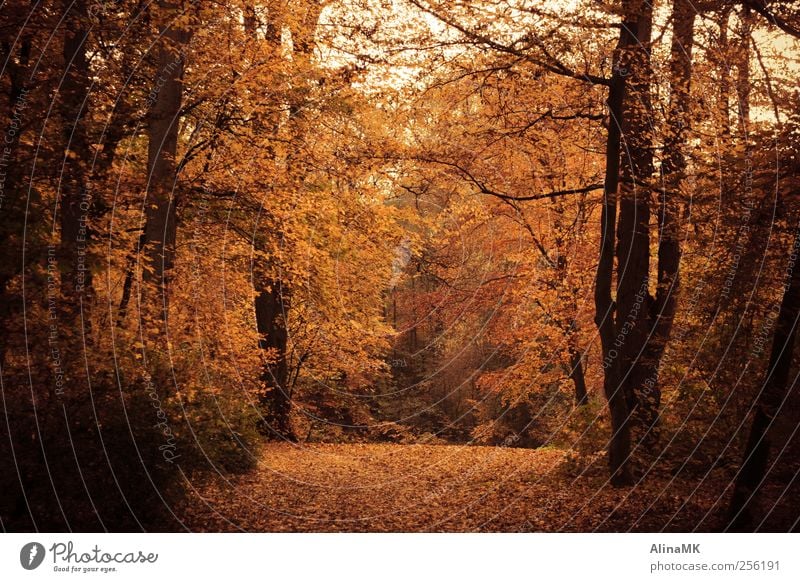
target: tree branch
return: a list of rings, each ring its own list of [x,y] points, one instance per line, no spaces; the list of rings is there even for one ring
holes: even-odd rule
[[[571,69],[561,62],[550,55],[547,51],[543,51],[545,55],[552,62],[546,62],[535,58],[514,46],[519,40],[509,45],[504,44],[494,40],[485,35],[469,29],[447,16],[440,13],[418,0],[409,0],[409,2],[424,12],[439,20],[443,23],[458,31],[466,37],[483,44],[497,51],[515,56],[525,60],[550,72],[579,80],[586,81],[595,85],[610,85],[610,79],[586,73],[580,73]],[[530,36],[526,35],[522,40],[530,40]],[[538,47],[543,50],[542,46]]]
[[[592,184],[578,188],[567,189],[525,196],[515,196],[491,189],[460,164],[448,161],[422,157],[416,157],[417,161],[442,165],[455,169],[465,178],[477,188],[480,193],[496,197],[503,200],[514,201],[529,201],[555,198],[568,195],[585,193],[603,189],[604,185],[601,183]]]
[[[800,39],[800,28],[788,22],[784,19],[768,9],[765,2],[762,0],[746,0],[742,3],[758,13],[772,24],[788,34],[796,38]]]

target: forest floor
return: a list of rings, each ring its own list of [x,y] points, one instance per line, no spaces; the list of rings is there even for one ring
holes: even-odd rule
[[[564,452],[556,449],[533,449],[444,445],[352,444],[271,444],[264,446],[257,469],[242,475],[221,475],[195,488],[178,514],[191,531],[259,531],[264,532],[309,531],[405,532],[412,531],[606,531],[713,530],[718,519],[722,488],[711,484],[696,491],[689,485],[654,475],[635,487],[619,490],[607,484],[605,465],[601,457],[586,470],[576,471]]]

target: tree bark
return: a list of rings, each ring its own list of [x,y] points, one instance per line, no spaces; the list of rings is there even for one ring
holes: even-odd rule
[[[84,308],[83,301],[91,287],[91,271],[87,263],[90,234],[89,222],[91,205],[91,193],[87,186],[86,174],[91,158],[85,120],[88,104],[89,82],[89,67],[86,51],[88,13],[85,0],[64,0],[63,5],[66,15],[63,51],[64,73],[60,94],[60,109],[64,147],[64,160],[59,183],[60,217],[60,264],[62,294],[66,304],[63,311],[67,318],[66,324]]]
[[[680,283],[679,271],[681,256],[679,225],[679,202],[676,196],[684,184],[686,172],[686,161],[683,150],[690,121],[689,116],[695,12],[691,0],[673,0],[673,36],[671,50],[670,71],[671,89],[664,148],[664,156],[661,169],[665,186],[660,195],[658,211],[658,252],[657,289],[650,316],[652,324],[643,361],[646,377],[637,387],[637,396],[642,408],[642,418],[647,435],[655,439],[661,399],[661,390],[658,382],[661,363],[665,349],[670,337],[677,308],[677,300]]]
[[[0,206],[0,243],[6,256],[12,259],[0,263],[0,324],[4,324],[22,309],[22,302],[18,293],[8,293],[7,288],[11,281],[24,270],[21,250],[25,240],[23,229],[27,195],[22,186],[24,172],[20,144],[21,137],[27,126],[27,118],[33,114],[28,95],[30,57],[32,48],[31,34],[20,30],[19,44],[3,39],[1,56],[7,64],[5,73],[9,81],[7,108],[2,115],[4,143],[0,149],[0,177],[3,181],[2,186],[3,197]],[[0,334],[0,371],[4,365],[9,343],[7,334]],[[19,14],[19,22],[24,21],[24,14]],[[13,38],[9,33],[8,39]]]
[[[296,437],[290,424],[291,394],[287,362],[287,321],[290,304],[288,298],[288,282],[275,275],[278,265],[270,264],[268,259],[258,258],[253,270],[256,295],[255,307],[258,330],[263,339],[261,347],[268,351],[262,373],[262,380],[265,391],[261,401],[262,415],[261,431],[264,435],[294,441]],[[311,1],[287,4],[281,0],[274,0],[268,4],[268,20],[265,31],[265,41],[271,58],[281,58],[281,29],[287,19],[292,38],[294,66],[307,67],[313,54],[316,26],[322,7],[321,2]],[[290,91],[289,103],[288,140],[295,138],[297,122],[302,115],[305,96],[299,88],[287,87]],[[280,118],[273,116],[269,119],[255,119],[256,126],[270,136],[276,137],[281,130]],[[297,171],[292,163],[292,154],[290,150],[283,165],[276,159],[276,167],[283,167],[286,172]],[[245,20],[245,30],[255,39],[254,17]],[[284,19],[287,10],[293,11],[290,18]],[[260,244],[258,240],[253,240],[256,247]],[[256,256],[262,257],[265,249],[261,248],[262,253]]]
[[[609,441],[608,456],[612,485],[621,486],[632,482],[629,464],[630,447],[629,408],[619,385],[619,359],[613,344],[615,340],[615,305],[611,293],[614,265],[614,250],[622,134],[623,108],[625,99],[627,70],[626,65],[628,48],[635,43],[638,22],[627,17],[620,30],[620,36],[614,54],[613,70],[607,102],[609,117],[604,185],[604,197],[601,214],[601,246],[595,284],[595,322],[600,334],[604,373],[604,390],[609,406],[612,433]]]
[[[648,375],[642,354],[647,344],[650,326],[649,316],[652,299],[649,292],[651,193],[649,188],[653,172],[652,124],[653,120],[650,91],[652,76],[649,54],[652,22],[652,5],[648,2],[642,2],[632,8],[631,19],[636,18],[636,44],[629,48],[627,90],[623,116],[623,135],[625,154],[621,170],[616,256],[617,266],[615,345],[619,352],[620,368],[619,383],[629,409],[639,419],[650,414],[647,403],[640,398],[639,388]]]
[[[257,327],[260,337],[259,346],[265,353],[261,376],[262,392],[260,399],[260,413],[259,430],[265,437],[282,440],[297,441],[290,421],[291,401],[287,355],[288,334],[287,323],[290,306],[287,283],[276,276],[277,266],[264,256],[268,247],[264,238],[256,236],[253,241],[257,251],[252,270],[255,294],[254,304]],[[284,18],[285,6],[280,0],[269,2],[264,42],[270,59],[279,59],[281,51],[281,29]],[[276,138],[280,128],[280,116],[274,114],[266,116],[260,115],[254,119],[255,130],[272,138]],[[244,20],[244,29],[252,42],[258,42],[255,7],[251,7],[246,11],[248,15]],[[268,150],[274,158],[275,150],[268,145]],[[265,214],[269,217],[269,208],[265,208]]]
[[[588,405],[589,401],[585,380],[583,365],[583,360],[582,353],[578,349],[570,348],[570,370],[569,375],[573,382],[575,390],[575,402],[576,406],[583,406]]]
[[[288,337],[286,323],[289,307],[288,290],[284,288],[280,280],[273,280],[256,296],[255,305],[257,327],[260,337],[260,348],[266,352],[266,359],[261,376],[264,392],[261,398],[261,413],[260,430],[264,436],[294,441],[296,437],[290,424],[291,397],[288,381],[287,347]]]
[[[155,94],[149,114],[148,125],[148,180],[145,201],[145,220],[143,242],[144,265],[142,277],[142,289],[141,306],[146,314],[153,308],[152,317],[166,327],[168,308],[168,295],[169,281],[174,263],[177,232],[177,217],[175,196],[176,164],[179,123],[183,93],[182,81],[185,59],[184,50],[190,39],[190,31],[186,26],[172,20],[183,15],[178,2],[167,0],[161,0],[157,6],[167,19],[163,24],[163,31],[156,54]]]
[[[796,231],[794,243],[790,256],[788,277],[775,326],[769,362],[763,386],[756,400],[752,424],[742,463],[735,484],[729,511],[729,529],[744,531],[753,530],[760,493],[767,476],[767,467],[771,447],[769,432],[790,391],[794,388],[797,378],[789,386],[789,377],[800,315],[800,267],[797,263],[797,257],[800,252],[800,224]]]

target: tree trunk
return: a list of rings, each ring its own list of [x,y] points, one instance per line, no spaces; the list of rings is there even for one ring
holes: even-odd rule
[[[87,265],[89,238],[89,223],[91,204],[91,193],[87,187],[86,173],[91,158],[85,122],[89,89],[89,68],[86,52],[88,14],[85,1],[64,0],[63,5],[66,14],[63,53],[65,71],[60,92],[60,109],[65,156],[59,183],[60,203],[60,263],[62,293],[65,304],[62,312],[66,319],[62,324],[71,325],[72,318],[85,308],[83,301],[91,287],[91,271]]]
[[[742,463],[735,484],[729,512],[729,528],[741,531],[753,530],[760,491],[766,478],[771,445],[769,437],[769,430],[798,378],[789,386],[789,378],[800,311],[800,265],[796,264],[797,256],[800,251],[800,224],[797,229],[790,257],[788,278],[775,326],[770,358],[763,386],[756,400],[752,424]]]
[[[262,375],[265,392],[262,398],[262,423],[261,430],[264,435],[294,441],[296,437],[291,426],[289,415],[291,408],[291,391],[288,385],[287,345],[288,337],[286,325],[289,308],[287,281],[274,276],[277,266],[260,257],[253,270],[256,289],[255,309],[259,334],[263,337],[262,348],[269,351]],[[314,1],[288,4],[280,0],[274,0],[268,4],[268,22],[266,28],[265,38],[271,58],[281,58],[281,31],[283,23],[287,22],[292,36],[293,60],[296,66],[308,66],[314,49],[314,36],[322,4]],[[295,126],[303,110],[304,93],[297,88],[289,87],[294,90],[289,102],[289,139],[295,138]],[[256,126],[267,135],[276,137],[281,130],[279,117],[255,120]],[[295,171],[290,150],[283,165],[276,159],[276,167],[282,167],[288,172]],[[254,16],[244,20],[245,31],[255,38]],[[283,19],[288,9],[291,13],[289,19]],[[262,256],[265,249],[261,248],[258,257]],[[261,243],[254,239],[256,247]]]
[[[630,411],[638,421],[651,414],[648,404],[640,398],[640,387],[647,377],[647,369],[642,355],[647,344],[650,327],[650,311],[652,299],[649,292],[651,192],[650,187],[653,172],[652,123],[653,118],[650,91],[652,74],[649,55],[652,20],[652,5],[648,2],[640,2],[633,10],[632,18],[636,18],[636,44],[629,49],[627,89],[623,117],[623,137],[626,155],[621,170],[616,256],[617,260],[616,329],[615,346],[619,352],[620,368],[619,384]]]
[[[614,64],[607,103],[609,116],[604,187],[604,198],[601,214],[601,246],[595,284],[595,321],[600,335],[604,372],[604,391],[609,404],[612,435],[609,442],[608,455],[612,483],[618,487],[632,482],[629,466],[630,438],[628,421],[629,413],[627,403],[619,387],[619,361],[613,345],[615,332],[614,317],[615,307],[611,292],[614,264],[614,250],[617,194],[619,183],[623,106],[626,90],[625,59],[627,48],[636,42],[636,22],[626,21],[621,28],[619,40],[614,53]]]
[[[729,44],[728,33],[731,10],[731,6],[724,6],[721,10],[719,15],[718,30],[719,34],[716,61],[716,66],[719,77],[717,101],[717,105],[720,127],[720,134],[724,141],[728,140],[731,134],[730,123],[730,115],[729,108],[731,79],[730,81]]]
[[[254,237],[253,243],[257,251],[252,270],[256,296],[254,303],[258,333],[261,337],[259,346],[265,353],[261,376],[263,392],[260,397],[261,418],[259,422],[259,430],[265,437],[282,440],[297,441],[290,421],[291,401],[287,355],[288,334],[287,321],[290,307],[288,289],[285,281],[275,276],[276,266],[263,257],[269,246],[262,237]],[[281,30],[285,8],[282,2],[274,0],[268,4],[268,19],[265,29],[265,40],[268,56],[273,59],[281,58]],[[275,114],[266,117],[260,116],[253,121],[256,131],[272,138],[276,138],[280,127],[280,117]],[[244,20],[244,29],[252,42],[258,42],[255,8],[251,5]],[[274,156],[276,151],[268,144],[268,151]],[[269,208],[265,208],[265,214],[269,216]]]
[[[595,288],[595,321],[600,332],[604,372],[604,390],[609,403],[612,431],[609,447],[611,483],[617,487],[632,483],[630,466],[631,440],[631,414],[639,404],[636,387],[641,385],[646,375],[641,356],[647,340],[652,299],[649,293],[649,252],[650,180],[653,170],[650,85],[652,76],[649,56],[653,6],[648,2],[629,0],[623,3],[624,19],[615,53],[608,102],[610,120],[607,141],[604,199],[601,218],[601,249]],[[615,251],[617,260],[616,303],[611,296]],[[625,143],[625,165],[620,166],[622,139]],[[615,221],[619,201],[619,214],[615,240]]]
[[[7,293],[7,287],[24,268],[22,261],[22,245],[25,240],[24,227],[27,202],[27,193],[22,186],[24,172],[19,143],[27,125],[27,118],[34,115],[28,96],[29,70],[32,45],[30,33],[21,31],[19,44],[3,41],[1,56],[6,64],[5,74],[9,80],[9,88],[7,106],[2,119],[4,142],[0,150],[0,175],[3,195],[0,206],[0,244],[6,256],[12,259],[0,263],[0,324],[5,328],[5,323],[23,308],[19,293]],[[4,332],[0,337],[0,371],[5,363],[5,356],[9,347],[9,339]],[[20,14],[20,21],[25,19]]]
[[[315,40],[317,25],[323,6],[322,0],[305,0],[287,3],[291,13],[291,18],[289,18],[289,27],[291,32],[293,47],[293,54],[298,55],[306,61],[312,57],[316,45]]]
[[[261,338],[259,346],[265,351],[266,362],[263,367],[262,380],[264,392],[261,398],[261,409],[262,417],[259,430],[266,436],[295,441],[296,437],[291,427],[289,415],[291,407],[291,397],[288,381],[287,345],[288,337],[286,323],[289,307],[288,292],[279,280],[274,280],[256,296],[255,305],[257,328]]]
[[[645,379],[637,388],[644,426],[647,435],[655,439],[661,399],[661,392],[658,382],[660,366],[665,349],[670,337],[677,308],[677,299],[680,281],[679,270],[681,255],[679,225],[679,206],[678,195],[685,181],[686,163],[683,150],[690,121],[689,117],[694,23],[696,12],[690,0],[673,0],[673,34],[670,65],[671,90],[663,159],[661,170],[665,187],[660,197],[658,212],[658,252],[657,287],[651,315],[652,328],[643,361],[646,373]]]
[[[737,72],[735,89],[736,87],[737,106],[739,125],[739,134],[742,140],[747,138],[750,126],[750,89],[751,85],[750,72],[750,40],[753,22],[753,14],[747,5],[743,5],[739,17],[738,43],[735,57]]]
[[[576,406],[583,406],[588,405],[589,401],[585,380],[583,365],[583,360],[582,353],[578,349],[570,348],[570,377],[574,383],[575,391],[575,402]]]
[[[174,194],[176,175],[176,162],[179,122],[183,94],[182,84],[185,56],[183,52],[190,39],[190,32],[168,19],[183,15],[177,2],[162,0],[157,7],[167,15],[156,56],[155,94],[149,114],[148,127],[148,181],[145,202],[145,222],[143,236],[145,262],[142,277],[142,292],[141,305],[146,314],[153,308],[152,317],[166,326],[168,307],[168,293],[169,281],[174,264],[177,229],[176,201]]]

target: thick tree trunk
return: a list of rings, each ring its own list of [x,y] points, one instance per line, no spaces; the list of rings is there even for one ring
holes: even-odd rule
[[[87,28],[88,17],[85,0],[65,0],[62,5],[66,13],[63,52],[65,71],[60,93],[60,109],[65,156],[59,183],[61,236],[60,241],[60,265],[62,294],[65,302],[63,314],[68,319],[61,324],[65,325],[85,307],[83,301],[91,287],[91,271],[87,263],[90,229],[91,192],[87,188],[86,174],[91,161],[90,151],[85,123],[89,88],[89,66],[86,54]]]
[[[595,288],[595,321],[600,332],[604,372],[604,390],[609,403],[612,431],[609,447],[609,460],[612,485],[621,486],[632,483],[630,465],[631,441],[631,413],[639,404],[635,388],[642,383],[646,375],[641,356],[647,340],[651,298],[648,291],[649,269],[650,180],[653,170],[652,137],[652,108],[650,94],[651,72],[649,50],[652,22],[652,5],[648,2],[630,0],[623,3],[624,19],[615,53],[608,102],[610,120],[607,143],[604,200],[601,217],[601,249]],[[612,299],[611,288],[613,280],[615,251],[617,260],[616,302]],[[623,138],[625,145],[625,164],[620,167]],[[617,215],[617,200],[619,204],[618,225],[614,225]]]
[[[28,201],[28,189],[24,187],[26,169],[21,147],[21,139],[36,111],[30,95],[30,70],[32,46],[30,29],[21,28],[29,12],[25,10],[14,17],[9,13],[7,22],[18,22],[6,31],[0,43],[0,62],[5,63],[3,74],[8,81],[8,93],[3,94],[1,127],[3,143],[0,147],[0,247],[4,256],[0,264],[0,335],[0,373],[3,377],[4,413],[8,413],[6,392],[9,387],[5,356],[19,341],[9,333],[11,321],[23,311],[23,297],[17,292],[8,289],[9,284],[25,270],[23,245],[31,241],[25,234],[26,214],[29,210]],[[4,523],[6,531],[10,524],[19,523],[36,525],[32,519],[25,485],[31,481],[30,465],[23,465],[10,453],[23,450],[30,458],[38,454],[40,447],[35,430],[30,430],[13,435],[5,432],[4,442],[0,447],[0,473],[9,479],[0,479],[0,515],[8,516],[8,524]],[[12,415],[30,415],[30,399],[23,410],[13,410]],[[20,426],[16,418],[15,425]]]
[[[288,332],[286,324],[290,307],[288,289],[284,280],[274,276],[275,266],[263,257],[268,246],[262,237],[256,237],[253,243],[258,251],[253,266],[253,280],[256,294],[254,304],[258,332],[261,337],[259,347],[265,352],[261,378],[263,392],[260,397],[261,418],[258,429],[265,437],[282,440],[297,441],[290,421],[291,397],[287,356]],[[285,7],[281,1],[274,0],[268,4],[268,20],[266,24],[264,41],[270,58],[280,58],[281,48],[281,29]],[[273,138],[277,137],[281,122],[277,115],[254,119],[254,125],[258,132]],[[243,27],[253,42],[258,42],[256,24],[256,12],[253,6],[246,11]],[[269,147],[268,151],[274,155],[274,149]],[[265,214],[270,215],[268,207]]]
[[[637,18],[636,43],[628,51],[628,85],[623,114],[623,136],[625,151],[621,172],[616,256],[617,260],[616,326],[615,346],[619,352],[620,366],[619,384],[631,412],[638,421],[652,414],[647,403],[640,398],[640,387],[647,377],[647,369],[643,355],[648,339],[650,327],[650,311],[652,300],[649,290],[651,194],[650,187],[653,170],[652,126],[653,120],[650,90],[652,74],[649,55],[652,20],[652,5],[648,2],[642,2],[633,8],[632,19]]]
[[[679,225],[679,205],[678,196],[685,180],[686,162],[683,150],[690,121],[689,117],[694,23],[696,12],[690,0],[673,0],[673,34],[670,65],[671,90],[662,167],[663,180],[665,187],[660,197],[658,212],[658,264],[656,296],[650,316],[652,327],[643,360],[646,373],[644,381],[637,387],[645,431],[651,437],[655,437],[661,399],[661,392],[658,382],[660,366],[665,349],[670,337],[676,312],[680,279],[679,270],[681,255]]]
[[[168,295],[169,281],[174,264],[177,229],[177,217],[175,196],[176,164],[179,123],[183,94],[182,81],[185,59],[184,50],[190,39],[189,30],[168,19],[183,15],[177,2],[162,0],[158,6],[167,17],[156,54],[156,72],[153,90],[154,95],[149,114],[148,133],[148,181],[145,202],[145,222],[143,234],[143,249],[145,263],[143,268],[141,305],[146,314],[152,309],[152,317],[166,325],[168,307]]]
[[[260,430],[265,436],[287,440],[295,441],[296,437],[290,424],[291,397],[288,381],[287,345],[288,335],[286,324],[289,307],[288,292],[279,281],[274,281],[258,294],[255,300],[256,319],[258,332],[261,337],[260,346],[265,352],[265,363],[263,367],[262,380],[264,392],[261,398],[261,408],[262,418],[260,424]]]
[[[262,375],[265,392],[262,399],[262,433],[266,436],[295,441],[296,437],[290,424],[291,391],[288,385],[287,345],[288,337],[286,325],[289,307],[287,281],[265,273],[273,273],[277,270],[275,265],[257,263],[254,267],[256,293],[255,308],[259,334],[263,337],[262,348],[269,351]],[[281,0],[274,0],[268,4],[268,20],[265,32],[265,40],[271,58],[281,58],[281,29],[286,21],[291,33],[295,66],[308,67],[315,46],[314,37],[322,3],[314,1],[286,3]],[[286,128],[290,140],[295,137],[296,124],[303,112],[304,91],[291,87],[294,91],[289,100],[289,122]],[[255,123],[260,130],[273,137],[281,131],[281,120],[275,117],[270,119],[258,119]],[[293,156],[290,148],[283,164],[275,163],[287,172],[297,171],[292,161]],[[254,15],[245,19],[245,30],[255,38]],[[258,262],[268,262],[259,257]],[[285,19],[288,10],[291,17]]]
[[[798,226],[790,255],[788,279],[776,321],[769,363],[763,385],[756,401],[751,429],[729,509],[730,529],[745,531],[753,529],[760,492],[766,478],[771,445],[769,435],[769,430],[798,378],[789,386],[789,380],[797,328],[800,323],[800,267],[797,263],[797,257],[800,252],[800,226]]]
[[[2,125],[4,142],[0,148],[0,177],[3,197],[0,206],[0,246],[9,259],[0,263],[0,323],[5,329],[5,323],[22,309],[20,294],[7,292],[8,285],[24,268],[21,249],[25,240],[24,231],[27,193],[22,185],[24,172],[20,147],[20,140],[28,124],[29,117],[34,114],[29,98],[29,69],[32,45],[30,34],[22,33],[18,44],[3,40],[1,56],[6,64],[5,74],[9,80],[7,107],[3,112]],[[9,339],[5,333],[0,335],[0,370],[2,370],[9,345]]]
[[[595,284],[595,322],[600,334],[604,373],[604,390],[609,406],[612,433],[609,441],[608,452],[611,480],[614,485],[621,486],[631,482],[629,463],[630,448],[629,411],[626,400],[619,386],[619,361],[614,345],[615,328],[614,319],[615,307],[611,292],[613,276],[615,235],[623,113],[626,85],[625,55],[629,46],[636,42],[636,22],[625,22],[621,28],[618,44],[614,54],[614,64],[607,103],[609,116],[604,187],[604,198],[601,215],[601,246]]]

